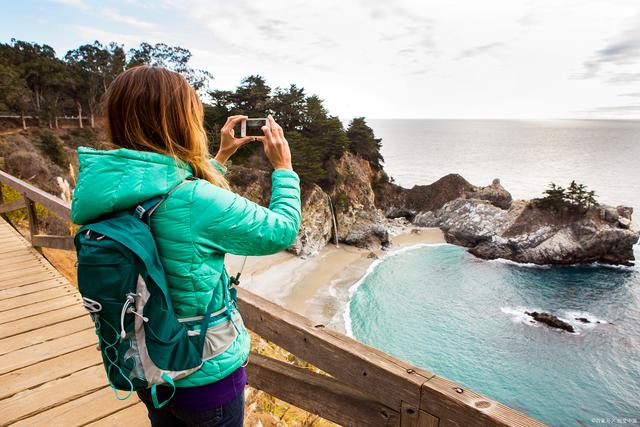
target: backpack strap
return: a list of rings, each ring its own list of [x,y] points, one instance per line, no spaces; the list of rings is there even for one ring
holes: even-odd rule
[[[155,196],[140,203],[134,210],[134,215],[145,222],[150,227],[150,217],[155,211],[169,196],[172,193],[180,186],[188,181],[193,180],[197,178],[192,177],[188,177],[170,189],[167,193],[157,196]]]

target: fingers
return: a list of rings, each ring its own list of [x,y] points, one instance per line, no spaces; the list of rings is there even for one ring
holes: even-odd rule
[[[248,118],[248,116],[244,115],[235,115],[227,118],[227,119],[221,130],[222,133],[230,133],[233,129],[237,123]]]
[[[267,119],[268,119],[269,126],[271,134],[273,139],[278,142],[282,142],[282,139],[284,139],[284,136],[283,131],[280,125],[275,121],[271,115],[269,115]]]
[[[235,142],[240,146],[241,146],[247,143],[257,140],[257,138],[261,138],[262,137],[258,137],[248,136],[250,137],[239,138],[235,139]]]

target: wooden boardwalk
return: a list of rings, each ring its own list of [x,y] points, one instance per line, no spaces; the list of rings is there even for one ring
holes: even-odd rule
[[[90,426],[149,425],[146,409],[135,395],[124,401],[118,401],[107,384],[92,323],[81,303],[79,293],[64,277],[11,226],[0,217],[0,426]]]

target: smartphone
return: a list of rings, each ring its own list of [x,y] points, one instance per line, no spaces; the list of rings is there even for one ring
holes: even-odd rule
[[[262,130],[262,126],[267,126],[267,118],[248,118],[248,119],[241,121],[234,131],[235,136],[240,138],[250,136],[264,136],[264,132]]]

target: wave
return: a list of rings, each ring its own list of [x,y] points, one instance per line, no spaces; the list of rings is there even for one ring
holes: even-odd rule
[[[353,327],[351,317],[350,308],[353,297],[358,289],[366,279],[375,269],[379,264],[391,257],[397,256],[402,253],[424,247],[451,246],[449,243],[419,243],[416,244],[389,251],[382,257],[371,263],[361,278],[348,288],[348,293],[343,314],[343,318],[345,333],[349,337],[354,338],[353,333]],[[329,293],[334,297],[336,293],[335,290],[330,288]]]

